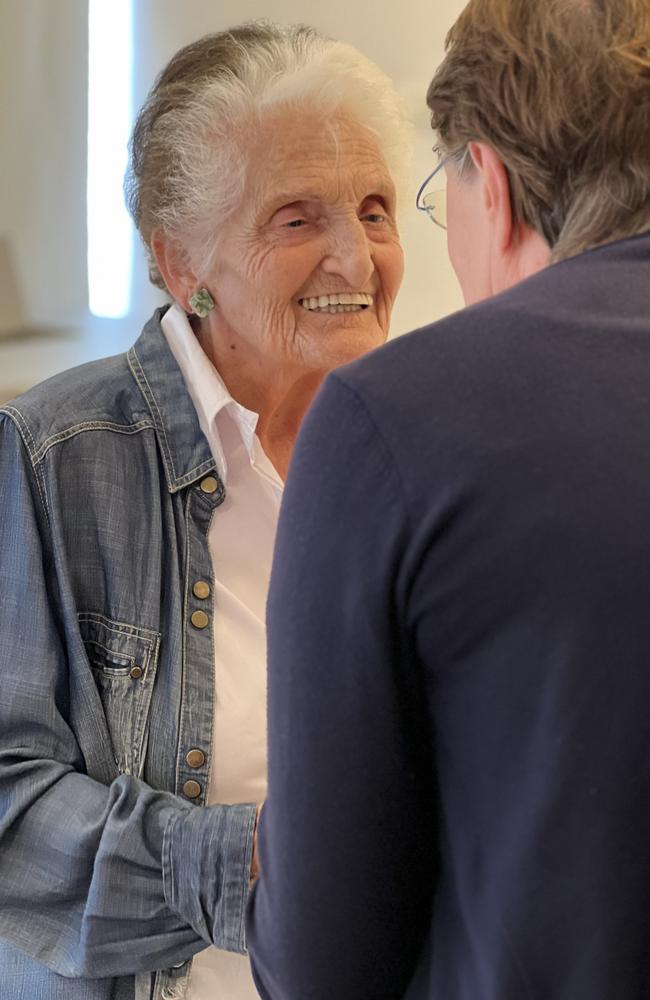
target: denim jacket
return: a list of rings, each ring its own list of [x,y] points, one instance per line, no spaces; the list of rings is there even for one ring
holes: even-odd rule
[[[181,373],[161,331],[159,309],[128,354],[96,362],[58,376],[0,409],[0,995],[8,1000],[168,1000],[185,997],[191,957],[207,945],[245,953],[244,926],[255,810],[253,805],[204,806],[211,762],[214,676],[211,602],[193,595],[195,581],[213,582],[207,530],[225,495]]]

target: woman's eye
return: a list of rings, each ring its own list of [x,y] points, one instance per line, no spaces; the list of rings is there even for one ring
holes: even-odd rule
[[[370,222],[374,224],[380,224],[386,221],[386,216],[378,213],[368,213],[363,216],[365,220]]]
[[[275,212],[270,222],[275,230],[296,230],[306,227],[313,219],[313,214],[308,207],[299,202],[285,205]]]

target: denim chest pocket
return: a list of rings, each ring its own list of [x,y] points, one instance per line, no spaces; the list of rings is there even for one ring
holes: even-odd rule
[[[78,616],[80,632],[102,705],[111,741],[114,758],[120,773],[140,776],[144,764],[149,724],[150,704],[158,661],[160,633],[115,621],[96,613],[83,613]]]

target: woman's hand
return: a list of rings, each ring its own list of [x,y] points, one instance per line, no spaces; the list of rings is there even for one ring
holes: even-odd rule
[[[250,885],[252,886],[259,874],[259,863],[257,847],[257,831],[260,818],[264,803],[263,803],[257,807],[254,830],[253,851],[250,872]]]

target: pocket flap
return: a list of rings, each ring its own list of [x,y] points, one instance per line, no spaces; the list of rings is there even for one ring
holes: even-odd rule
[[[158,633],[108,619],[96,613],[85,613],[78,616],[80,632],[90,661],[93,667],[113,676],[128,675],[135,668],[142,671],[145,676],[152,661],[155,662],[159,637]]]

